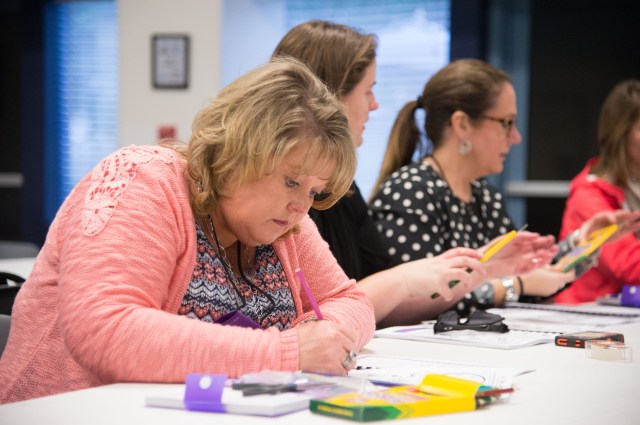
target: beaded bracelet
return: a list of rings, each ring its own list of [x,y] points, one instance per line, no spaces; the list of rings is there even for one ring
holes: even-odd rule
[[[310,317],[303,320],[297,324],[295,325],[298,326],[311,322],[319,320],[315,317]]]

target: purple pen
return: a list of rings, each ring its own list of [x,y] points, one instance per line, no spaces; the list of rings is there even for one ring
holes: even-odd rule
[[[298,276],[301,285],[316,315],[318,320],[323,320],[323,316],[320,310],[316,300],[312,293],[310,288],[308,285],[301,269],[297,268],[295,272]]]

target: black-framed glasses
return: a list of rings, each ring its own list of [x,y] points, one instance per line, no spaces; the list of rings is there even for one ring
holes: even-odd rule
[[[516,126],[516,118],[499,118],[486,115],[483,115],[479,117],[482,119],[490,120],[499,123],[503,128],[504,129],[507,136],[511,134],[511,132]]]

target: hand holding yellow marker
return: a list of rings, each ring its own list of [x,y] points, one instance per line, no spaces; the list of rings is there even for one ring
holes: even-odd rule
[[[480,262],[484,263],[487,261],[501,249],[509,242],[520,232],[526,229],[528,225],[526,223],[521,229],[517,230],[512,230],[501,237],[488,247],[481,257]],[[459,280],[449,281],[449,289],[454,287],[460,282]],[[438,293],[434,293],[430,298],[435,299],[441,295]],[[467,272],[472,272],[472,269],[467,269]]]
[[[554,270],[565,272],[569,271],[592,254],[596,250],[618,231],[619,227],[617,224],[612,224],[606,227],[596,230],[589,234],[587,240],[584,241],[571,251],[565,255],[552,266],[553,271]]]

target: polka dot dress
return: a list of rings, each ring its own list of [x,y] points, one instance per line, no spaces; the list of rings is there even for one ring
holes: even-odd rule
[[[457,247],[479,248],[498,236],[512,230],[514,226],[504,206],[502,195],[484,180],[472,181],[472,197],[470,202],[466,203],[455,196],[446,182],[436,172],[432,166],[421,162],[405,166],[392,174],[380,188],[370,205],[370,212],[385,243],[394,265],[412,260],[439,255],[449,249]],[[489,294],[493,300],[493,291],[484,285],[474,292],[478,295],[483,294],[483,301],[476,300],[484,305]]]

